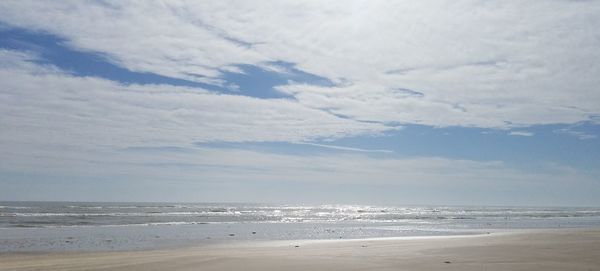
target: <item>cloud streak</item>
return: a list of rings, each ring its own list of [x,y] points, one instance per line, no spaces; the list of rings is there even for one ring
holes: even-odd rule
[[[508,133],[509,135],[516,136],[520,136],[529,137],[534,136],[534,133],[525,131],[512,131]]]
[[[563,134],[575,137],[581,140],[586,140],[595,139],[599,136],[593,134],[585,133],[587,132],[574,130],[571,128],[564,128],[562,129],[558,129],[554,131],[555,133],[559,134]]]
[[[298,144],[313,146],[320,147],[330,149],[346,151],[358,152],[375,153],[392,153],[394,152],[390,150],[380,149],[366,149],[350,147],[333,145],[324,144],[310,143],[295,143]]]

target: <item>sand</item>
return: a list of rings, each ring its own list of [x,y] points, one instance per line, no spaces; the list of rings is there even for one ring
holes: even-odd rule
[[[362,240],[317,241],[287,241],[257,242],[162,250],[118,252],[7,254],[0,255],[0,270],[140,270],[247,270],[389,270],[568,270],[600,270],[600,230],[557,230],[529,231],[460,237],[376,239]]]

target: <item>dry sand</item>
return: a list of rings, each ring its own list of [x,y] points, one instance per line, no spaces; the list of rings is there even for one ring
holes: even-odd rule
[[[600,230],[591,230],[557,230],[531,231],[462,237],[422,238],[333,241],[287,241],[242,243],[234,245],[209,246],[194,248],[146,251],[77,253],[11,254],[0,255],[0,270],[140,270],[165,270],[169,271],[184,270],[336,270],[600,270]]]

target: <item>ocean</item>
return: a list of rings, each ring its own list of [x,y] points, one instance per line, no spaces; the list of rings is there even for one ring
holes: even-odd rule
[[[600,227],[600,208],[566,207],[487,207],[465,206],[375,206],[353,205],[300,205],[233,203],[111,203],[81,202],[0,202],[0,252],[47,251],[95,251],[128,250],[192,246],[227,242],[275,240],[330,239],[346,239],[413,236],[433,236],[477,234],[519,229],[585,228]]]

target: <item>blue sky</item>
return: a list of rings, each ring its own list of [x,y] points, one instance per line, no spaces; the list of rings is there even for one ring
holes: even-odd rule
[[[356,1],[349,5],[315,2],[256,4],[232,2],[217,4],[183,2],[134,4],[129,2],[52,2],[6,1],[0,4],[0,139],[0,200],[180,201],[235,201],[309,203],[530,205],[600,205],[600,78],[600,56],[598,50],[600,31],[599,5],[591,2],[557,1],[545,4],[512,2],[496,3],[469,1],[417,4]]]

